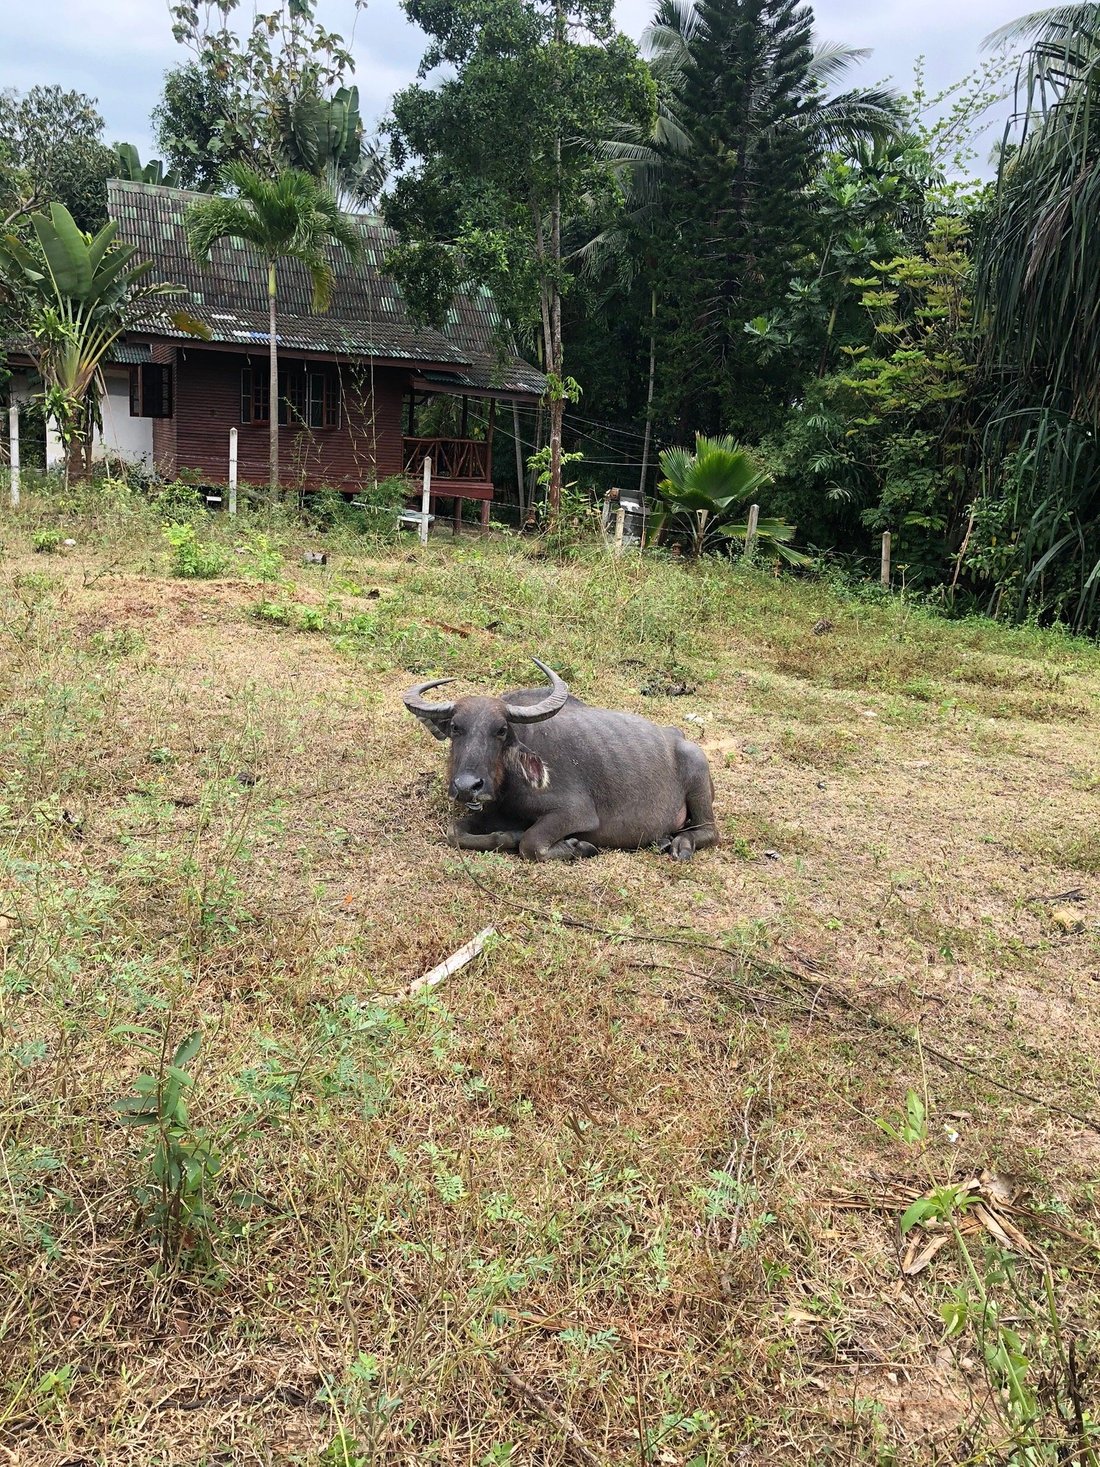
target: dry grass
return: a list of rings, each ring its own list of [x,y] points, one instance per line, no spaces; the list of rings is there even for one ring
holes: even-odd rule
[[[338,549],[327,568],[298,567],[301,534],[275,529],[286,585],[166,579],[154,529],[137,516],[67,522],[79,548],[64,558],[31,555],[29,533],[50,511],[32,503],[22,521],[0,523],[0,1040],[0,1456],[19,1464],[377,1463],[967,1463],[1010,1461],[973,1331],[947,1346],[938,1311],[962,1277],[950,1248],[919,1278],[901,1277],[897,1195],[990,1167],[1019,1178],[1035,1215],[1018,1222],[1056,1267],[1059,1305],[1085,1371],[1095,1371],[1098,1137],[1094,1117],[1100,1054],[1095,812],[1100,654],[1056,635],[955,623],[754,573],[554,562],[496,545]],[[411,674],[439,670],[495,686],[521,679],[531,650],[555,662],[584,696],[691,728],[710,749],[725,846],[682,868],[647,853],[537,869],[492,856],[463,859],[444,844],[439,750],[398,705]],[[184,1231],[169,1269],[160,1264],[138,1134],[111,1110],[161,1051],[202,1028],[189,1105],[224,1159],[204,1223]],[[412,1005],[387,999],[488,923],[499,933],[485,957]],[[910,1088],[928,1100],[927,1147],[893,1142],[873,1122],[902,1110]],[[1019,1312],[1034,1378],[1051,1371],[1051,1351]],[[643,698],[642,686],[687,679],[696,694]],[[1081,928],[1052,914],[1072,887]],[[1018,1287],[1032,1298],[1038,1274],[1021,1262]],[[239,562],[275,574],[257,546]]]

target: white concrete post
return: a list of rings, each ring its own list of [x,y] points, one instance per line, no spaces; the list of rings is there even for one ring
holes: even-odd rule
[[[423,467],[423,478],[421,512],[419,535],[421,545],[427,546],[428,541],[429,512],[432,470],[432,462],[430,457],[425,457]]]
[[[20,501],[20,461],[19,438],[19,407],[14,402],[9,409],[10,449],[10,502],[12,508],[18,508]]]
[[[229,511],[230,515],[235,515],[236,511],[236,428],[230,428],[229,433]]]
[[[759,504],[750,505],[748,516],[745,546],[745,556],[752,555],[757,537],[759,514]]]
[[[623,547],[625,524],[625,509],[621,506],[616,510],[614,540],[614,552],[616,556],[622,556]]]
[[[883,532],[881,547],[881,584],[885,589],[890,589],[891,583],[891,532]]]

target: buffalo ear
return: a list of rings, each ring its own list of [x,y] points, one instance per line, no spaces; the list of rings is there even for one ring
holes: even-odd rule
[[[415,708],[409,708],[410,712],[421,721],[436,739],[444,741],[450,737],[452,715],[450,707],[442,707],[438,712]]]

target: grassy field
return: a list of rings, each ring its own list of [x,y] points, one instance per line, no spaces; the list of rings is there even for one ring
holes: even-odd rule
[[[557,559],[511,543],[332,543],[327,566],[301,563],[323,541],[293,526],[202,525],[170,552],[154,516],[122,504],[64,517],[34,498],[0,522],[0,1455],[16,1464],[514,1464],[1083,1463],[1095,1460],[1100,1246],[1099,650],[1049,632],[941,620],[898,600],[864,599],[761,570]],[[684,867],[647,852],[539,868],[447,847],[441,748],[399,705],[414,677],[450,672],[483,689],[527,683],[531,652],[553,663],[581,697],[683,725],[710,752],[723,845]],[[428,995],[405,999],[407,986],[486,925],[497,931],[483,956]],[[931,1210],[904,1235],[901,1215],[924,1194]],[[176,567],[221,571],[205,581],[170,576]]]

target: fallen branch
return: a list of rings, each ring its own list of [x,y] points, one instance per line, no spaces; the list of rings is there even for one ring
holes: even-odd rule
[[[413,982],[402,996],[411,997],[422,991],[432,988],[465,966],[482,952],[486,942],[495,932],[495,928],[487,927],[443,962]]]
[[[494,1359],[492,1363],[498,1372],[517,1393],[537,1409],[545,1419],[561,1433],[568,1447],[578,1460],[590,1467],[603,1467],[601,1460],[587,1444],[576,1425],[519,1376],[499,1360]]]

